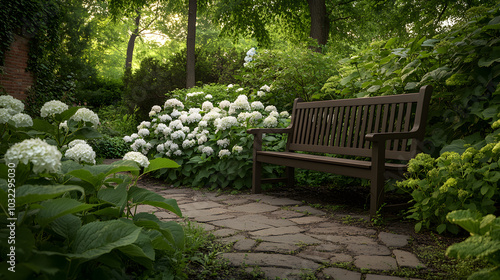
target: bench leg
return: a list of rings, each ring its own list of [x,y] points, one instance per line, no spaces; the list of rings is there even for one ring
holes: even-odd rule
[[[262,192],[261,186],[262,172],[262,168],[261,163],[254,160],[253,163],[252,183],[252,192],[253,194],[257,194]]]
[[[384,187],[385,183],[384,176],[379,176],[375,179],[371,180],[370,202],[370,218],[376,217],[377,213],[377,212],[380,208],[384,199]]]
[[[290,188],[294,187],[294,182],[295,184],[294,177],[294,173],[295,175],[294,168],[292,167],[286,167],[285,171],[286,173],[286,180],[287,178],[286,184],[288,188]]]

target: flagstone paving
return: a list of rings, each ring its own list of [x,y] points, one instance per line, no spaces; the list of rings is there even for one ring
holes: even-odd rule
[[[301,279],[303,275],[313,274],[319,279],[358,280],[400,280],[406,278],[387,276],[388,272],[404,268],[419,269],[425,267],[415,255],[408,250],[410,237],[402,235],[354,226],[341,223],[328,216],[325,212],[306,205],[302,202],[286,198],[278,198],[266,195],[220,195],[214,193],[189,189],[168,188],[164,186],[147,184],[142,186],[151,189],[167,198],[173,198],[177,200],[184,217],[196,222],[206,230],[210,231],[222,242],[232,244],[232,251],[221,255],[233,266],[241,266],[250,272],[255,270],[263,273],[263,279]],[[138,210],[156,214],[162,220],[178,220],[178,217],[164,210],[149,206],[141,206]]]

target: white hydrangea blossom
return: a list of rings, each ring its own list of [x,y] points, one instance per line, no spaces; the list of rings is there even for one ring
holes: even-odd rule
[[[142,121],[137,127],[138,130],[145,128],[149,128],[151,126],[151,122],[147,121]]]
[[[208,126],[208,122],[206,121],[200,121],[198,124],[199,127],[207,127]]]
[[[10,95],[3,95],[1,96],[0,97],[0,107],[2,107],[8,110],[11,115],[14,115],[23,111],[24,110],[24,106],[23,102],[15,98]]]
[[[165,114],[161,115],[157,118],[159,118],[161,122],[171,121],[172,119],[168,114]]]
[[[223,148],[225,148],[230,144],[230,140],[226,138],[225,139],[217,140],[217,145]]]
[[[150,111],[148,115],[149,115],[150,118],[156,115],[158,113],[155,111]]]
[[[143,153],[144,154],[146,154],[152,146],[149,142],[148,144],[144,139],[139,139],[136,139],[132,145],[129,147],[131,147],[133,151],[139,152],[139,151]]]
[[[201,135],[197,135],[198,144],[200,145],[208,141],[208,139],[206,135],[202,134]]]
[[[237,99],[230,105],[229,112],[227,112],[231,115],[236,113],[236,110],[241,110],[248,111],[251,109],[248,100],[247,96],[243,95],[239,95]]]
[[[140,136],[136,133],[134,133],[130,136],[132,140],[132,141],[138,138]]]
[[[238,115],[237,120],[241,122],[244,122],[251,117],[251,113],[247,112],[243,112],[239,114]]]
[[[170,108],[177,109],[182,109],[184,108],[184,104],[180,101],[174,98],[170,99],[168,99],[164,104],[164,108],[166,109]]]
[[[138,132],[139,136],[144,137],[148,136],[150,133],[150,131],[146,128],[140,128]]]
[[[257,96],[260,97],[264,97],[265,96],[265,92],[263,91],[257,91]]]
[[[227,157],[231,155],[231,152],[230,151],[226,149],[223,149],[219,151],[218,156],[219,158],[223,158]]]
[[[68,131],[69,128],[68,127],[67,121],[65,121],[59,124],[59,129],[61,129],[67,131]]]
[[[180,120],[177,120],[170,122],[169,127],[172,129],[182,129],[183,127],[182,121]]]
[[[196,143],[196,141],[194,140],[184,140],[182,144],[182,147],[185,149],[193,147]]]
[[[233,88],[235,86],[233,84],[229,84],[227,87],[229,90],[229,88]]]
[[[253,111],[251,114],[249,121],[252,123],[256,123],[258,120],[262,119],[262,115],[261,113],[257,111]]]
[[[151,110],[151,111],[155,111],[153,112],[159,113],[161,110],[161,106],[157,105],[154,105]]]
[[[273,117],[277,118],[281,115],[276,111],[271,111],[269,114],[269,116],[273,116]]]
[[[233,145],[232,151],[233,153],[237,153],[238,154],[242,152],[243,151],[243,147],[236,145],[234,147]]]
[[[173,118],[177,118],[177,117],[181,116],[181,112],[180,112],[176,109],[175,108],[171,114],[172,119]]]
[[[193,93],[188,93],[186,94],[186,98],[188,97],[192,97],[204,94],[204,92],[191,92]]]
[[[133,152],[129,152],[124,155],[123,160],[131,160],[136,162],[141,166],[146,168],[147,167],[150,165],[148,158],[142,154],[138,152],[134,152],[132,151]]]
[[[277,108],[273,105],[268,105],[270,106],[266,106],[265,109],[266,112],[273,112],[273,111],[277,112]]]
[[[164,136],[169,136],[172,132],[173,131],[170,127],[166,127],[163,131]]]
[[[253,110],[260,110],[264,109],[264,104],[263,106],[262,102],[258,101],[255,101],[250,104],[252,105],[250,105]]]
[[[173,155],[177,156],[181,156],[183,154],[182,150],[177,150],[173,152]]]
[[[209,101],[204,101],[206,102],[203,102],[202,106],[202,110],[205,111],[209,111],[213,109],[214,108],[213,104]]]
[[[267,116],[263,121],[263,126],[267,128],[269,128],[276,127],[278,123],[276,117],[272,116]]]
[[[156,149],[159,153],[163,153],[165,149],[164,150],[164,145],[162,144],[158,144],[156,148]]]
[[[205,97],[205,99],[211,99],[214,97],[210,94],[207,94]]]
[[[86,143],[82,143],[80,142],[76,144],[75,144],[65,152],[65,157],[80,163],[85,162],[85,163],[94,164],[96,163],[95,159],[96,155],[91,146]]]
[[[207,146],[204,146],[201,151],[202,153],[207,155],[208,156],[212,155],[214,152],[214,151],[211,147]]]
[[[97,126],[99,123],[99,118],[97,114],[96,114],[92,111],[86,108],[81,108],[77,110],[77,112],[69,119],[72,119],[78,122],[80,121],[89,122],[93,124],[93,126]]]
[[[186,137],[185,133],[181,130],[179,130],[174,132],[170,135],[171,137],[171,138],[175,140],[176,139],[182,139],[182,140],[186,138]]]
[[[188,124],[195,123],[199,122],[202,118],[202,117],[200,113],[196,112],[197,113],[191,113],[188,117],[187,122]]]
[[[84,140],[80,139],[76,139],[74,140],[67,144],[69,145],[66,145],[70,148],[74,147],[75,145],[82,144],[89,144]]]
[[[260,88],[260,89],[265,91],[270,92],[271,89],[270,86],[265,85]]]
[[[240,92],[244,90],[244,88],[239,88],[234,92]]]
[[[8,109],[4,108],[0,108],[0,124],[3,124],[8,122],[12,117]]]
[[[60,171],[62,154],[59,151],[56,146],[53,146],[38,138],[31,139],[27,139],[21,142],[15,144],[8,149],[4,157],[6,163],[12,163],[17,164],[21,162],[25,164],[32,163],[33,165],[33,172],[38,173],[48,172],[49,173],[56,173],[59,169]]]
[[[123,138],[124,142],[128,143],[133,141],[132,137],[130,136],[124,136]]]
[[[227,100],[222,100],[224,101],[219,102],[219,108],[224,109],[229,108],[231,104],[231,102]]]
[[[69,107],[64,103],[60,101],[56,100],[52,100],[45,103],[42,107],[40,111],[41,113],[40,112],[41,117],[53,116],[53,115],[62,113],[62,112],[66,111]]]
[[[288,112],[287,111],[283,111],[280,113],[280,117],[287,118],[290,116]]]
[[[232,126],[236,126],[239,125],[239,124],[236,118],[232,116],[227,116],[229,117],[224,117],[215,121],[214,122],[217,128],[217,130],[225,130],[232,127]]]
[[[206,122],[213,120],[214,120],[220,117],[220,114],[214,111],[212,111],[204,115],[202,119],[204,121],[208,121]]]
[[[158,135],[159,134],[163,134],[165,130],[165,129],[169,128],[163,123],[162,123],[158,124],[158,125],[155,130],[154,133]]]

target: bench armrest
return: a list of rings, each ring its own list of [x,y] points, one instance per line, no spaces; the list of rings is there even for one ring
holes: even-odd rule
[[[421,134],[422,134],[420,130],[414,128],[414,129],[408,132],[395,132],[373,133],[369,133],[365,135],[365,139],[368,141],[372,141],[372,142],[389,140],[396,139],[403,139],[418,138],[422,136]]]
[[[281,134],[286,133],[291,133],[292,129],[290,128],[255,128],[251,129],[249,129],[248,128],[247,133],[252,134],[273,133],[277,133]]]

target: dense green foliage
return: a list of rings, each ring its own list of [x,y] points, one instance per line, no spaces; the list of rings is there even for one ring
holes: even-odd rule
[[[482,215],[477,212],[469,210],[461,210],[452,212],[447,215],[448,221],[460,226],[472,235],[462,242],[454,244],[447,249],[447,256],[463,259],[479,259],[487,261],[491,267],[476,272],[469,276],[468,280],[484,280],[500,278],[500,257],[499,253],[500,247],[500,218],[491,215]]]
[[[14,114],[6,124],[2,115],[1,133],[2,143],[0,170],[0,203],[2,207],[0,236],[14,240],[0,244],[1,258],[1,279],[94,279],[99,276],[108,279],[122,279],[133,273],[140,276],[146,269],[152,269],[157,256],[173,255],[184,248],[184,229],[175,222],[162,222],[155,215],[136,211],[139,205],[148,205],[162,208],[181,217],[181,213],[175,200],[165,198],[154,192],[135,186],[142,175],[164,168],[178,168],[176,163],[163,157],[148,161],[122,160],[109,165],[82,165],[80,159],[94,159],[89,155],[93,151],[84,149],[83,139],[97,138],[99,134],[94,128],[98,123],[97,115],[87,109],[69,108],[62,102],[50,102],[42,107],[40,119],[19,122]],[[3,110],[22,111],[21,102],[4,98],[1,104]],[[175,268],[169,267],[171,274],[175,274]]]
[[[163,62],[154,58],[143,59],[140,68],[135,71],[126,73],[125,80],[125,91],[124,95],[125,104],[132,110],[137,106],[139,119],[146,120],[152,106],[165,102],[165,94],[176,89],[184,88],[186,79],[186,54],[184,50],[176,53]],[[235,81],[231,74],[243,65],[243,55],[234,49],[228,50],[204,48],[197,48],[196,57],[196,76],[199,84],[220,83],[231,83]]]

